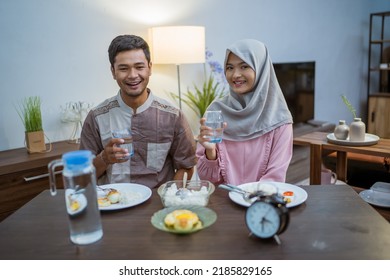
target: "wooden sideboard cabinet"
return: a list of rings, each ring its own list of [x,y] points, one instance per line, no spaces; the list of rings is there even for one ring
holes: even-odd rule
[[[45,153],[40,153],[28,154],[26,148],[21,148],[3,151],[0,151],[0,222],[44,190],[49,188],[48,163],[53,160],[61,158],[62,154],[74,150],[78,150],[79,146],[76,144],[72,144],[65,141],[52,143],[52,151]],[[56,175],[58,188],[63,188],[62,180],[62,176]]]
[[[368,127],[367,132],[378,135],[379,137],[389,139],[390,137],[390,94],[383,94],[381,95],[373,95],[369,97],[368,123],[367,122]]]
[[[390,138],[390,130],[389,126],[390,118],[389,108],[390,102],[390,26],[390,11],[375,13],[370,14],[369,44],[368,55],[368,59],[367,94],[368,98],[367,131],[377,135],[382,138]]]

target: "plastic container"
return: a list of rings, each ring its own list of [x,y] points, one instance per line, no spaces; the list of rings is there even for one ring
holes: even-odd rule
[[[50,181],[51,193],[53,196],[57,194],[55,175],[55,169],[60,166],[64,166],[62,174],[65,192],[65,200],[68,217],[71,241],[76,244],[83,245],[92,243],[102,238],[103,234],[100,213],[98,206],[97,199],[96,180],[95,169],[92,163],[94,157],[90,151],[80,150],[63,154],[62,159],[55,160],[49,163],[48,167],[50,176]]]
[[[183,188],[183,180],[177,180],[175,181],[169,181],[160,186],[157,191],[161,199],[162,203],[164,207],[177,206],[187,206],[191,205],[202,206],[207,206],[209,199],[211,195],[215,190],[215,186],[211,182],[206,180],[202,180],[186,181],[186,186],[184,187],[188,190],[188,194],[184,198],[176,193]]]

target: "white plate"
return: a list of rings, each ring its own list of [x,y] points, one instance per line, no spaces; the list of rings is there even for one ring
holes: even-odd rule
[[[390,193],[388,192],[376,191],[371,189],[369,190],[365,190],[359,193],[360,197],[367,202],[373,205],[383,207],[390,207]]]
[[[117,210],[126,208],[134,206],[143,203],[151,197],[152,193],[151,189],[148,187],[143,185],[131,183],[118,183],[114,184],[101,185],[98,187],[104,189],[108,188],[112,188],[118,190],[121,194],[127,197],[120,202],[115,204],[111,204],[110,206],[104,207],[99,206],[99,209],[103,211]],[[98,189],[98,196],[102,196],[102,191]]]
[[[69,215],[73,216],[83,211],[87,206],[87,199],[83,193],[84,190],[83,190],[79,193],[76,194],[74,189],[66,189],[65,193],[66,199],[66,205],[67,211]],[[72,200],[78,202],[79,206],[76,210],[72,210],[71,206],[71,202]]]
[[[289,208],[294,207],[301,204],[306,200],[308,196],[307,192],[303,189],[297,186],[291,184],[278,182],[265,182],[263,183],[271,184],[277,187],[279,195],[286,191],[293,191],[294,193],[294,197],[293,197],[291,202],[286,205]],[[249,205],[251,204],[244,200],[241,194],[231,191],[229,193],[229,198],[234,202],[238,204],[247,207],[251,206]],[[256,182],[254,183],[248,183],[237,186],[238,187],[244,190],[248,190],[249,191],[253,190],[255,184],[256,185],[260,183]]]
[[[346,140],[340,140],[335,138],[334,133],[331,133],[327,135],[327,139],[329,143],[337,144],[341,145],[350,146],[367,146],[377,144],[380,138],[377,136],[373,134],[370,134],[366,133],[365,136],[365,140],[363,141],[350,141],[348,137]]]

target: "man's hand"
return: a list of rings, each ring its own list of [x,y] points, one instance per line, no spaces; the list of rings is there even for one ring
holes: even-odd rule
[[[104,174],[107,168],[110,164],[119,163],[125,162],[129,160],[128,158],[124,159],[122,157],[129,157],[129,152],[125,149],[121,148],[119,145],[124,143],[124,139],[118,138],[112,138],[107,144],[102,151],[98,154],[94,160],[94,165],[96,170],[96,174],[97,178],[98,178]]]
[[[105,163],[108,164],[120,163],[125,162],[129,160],[130,155],[128,150],[120,147],[120,145],[124,143],[124,139],[120,138],[112,138],[107,144],[104,149],[101,153],[101,156]]]

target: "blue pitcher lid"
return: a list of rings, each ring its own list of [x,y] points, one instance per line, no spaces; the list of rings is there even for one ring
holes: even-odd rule
[[[90,163],[92,156],[92,152],[88,150],[78,150],[76,151],[68,152],[64,154],[63,154],[62,158],[65,164],[65,165],[69,166],[70,165],[85,165]]]

